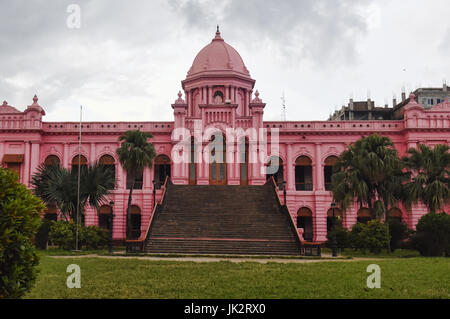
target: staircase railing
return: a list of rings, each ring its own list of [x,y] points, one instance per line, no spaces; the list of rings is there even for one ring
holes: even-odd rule
[[[145,248],[145,243],[149,234],[151,229],[152,223],[156,215],[160,212],[167,189],[167,187],[170,182],[170,180],[168,176],[166,176],[165,183],[164,181],[162,195],[158,203],[155,203],[155,206],[153,208],[152,214],[150,218],[148,226],[144,235],[141,235],[139,239],[131,240],[127,240],[125,241],[126,245],[126,252],[143,252]]]
[[[271,176],[269,181],[267,182],[272,184],[277,200],[277,201],[280,206],[281,210],[283,213],[288,215],[289,225],[290,223],[291,228],[295,234],[295,238],[300,248],[302,255],[304,251],[303,246],[303,244],[304,240],[303,240],[298,232],[297,227],[296,227],[288,208],[286,203],[283,205],[279,196],[278,190],[278,186],[273,176]]]
[[[309,242],[305,241],[302,235],[303,233],[303,229],[298,229],[295,224],[290,213],[288,208],[287,203],[281,204],[281,200],[278,193],[278,187],[275,181],[273,176],[271,176],[271,182],[273,186],[274,191],[282,212],[288,215],[288,218],[290,222],[291,227],[295,234],[296,241],[297,241],[300,247],[301,253],[303,255],[310,255],[321,256],[321,243]]]

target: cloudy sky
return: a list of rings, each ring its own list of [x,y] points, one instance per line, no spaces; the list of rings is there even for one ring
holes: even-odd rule
[[[83,105],[83,119],[93,121],[147,121],[172,119],[172,104],[195,56],[214,36],[216,24],[220,25],[222,37],[240,53],[266,105],[265,120],[281,120],[281,94],[285,93],[288,120],[325,120],[331,111],[347,102],[350,95],[356,100],[365,100],[369,94],[378,105],[391,104],[393,94],[400,98],[402,87],[408,92],[420,86],[441,87],[444,79],[450,80],[450,2],[446,0],[292,0],[288,1],[228,0],[217,1],[195,0],[142,1],[96,0],[87,1],[37,0],[0,0],[0,98],[22,111],[31,103],[34,94],[38,95],[40,104],[47,112],[45,121],[76,121],[79,117],[79,104]],[[80,28],[70,28],[75,25],[70,4],[80,6]]]

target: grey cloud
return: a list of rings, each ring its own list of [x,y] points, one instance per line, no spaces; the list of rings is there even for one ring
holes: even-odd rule
[[[80,91],[83,86],[94,86],[100,83],[102,87],[90,93],[113,97],[124,93],[135,94],[143,94],[145,84],[139,81],[143,77],[136,71],[151,71],[151,64],[147,70],[141,69],[145,62],[145,53],[151,59],[152,49],[164,42],[173,30],[173,26],[166,22],[172,13],[164,8],[164,2],[137,0],[132,5],[118,0],[104,1],[74,0],[52,1],[36,0],[32,1],[18,0],[7,0],[0,3],[0,64],[0,99],[6,99],[16,105],[30,100],[29,95],[36,93],[45,97],[46,107],[49,111],[58,100],[66,99]],[[67,29],[66,21],[68,16],[67,8],[72,2],[81,6],[81,29]],[[20,85],[11,79],[25,79],[27,84]],[[120,77],[128,81],[115,80]],[[23,109],[26,105],[17,105]]]
[[[359,37],[365,34],[367,27],[365,19],[357,13],[356,9],[365,7],[373,2],[369,0],[364,0],[356,2],[352,0],[314,0],[267,1],[249,0],[244,1],[234,0],[224,1],[219,14],[214,5],[217,2],[183,1],[171,0],[172,8],[184,18],[186,25],[195,28],[213,27],[214,20],[221,23],[234,40],[245,37],[248,46],[255,42],[267,40],[279,48],[281,53],[292,59],[306,58],[322,66],[327,64],[340,63],[354,63],[356,56],[355,48]]]

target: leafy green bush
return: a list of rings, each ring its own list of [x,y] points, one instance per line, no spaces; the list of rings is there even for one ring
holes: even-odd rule
[[[337,247],[341,249],[342,250],[345,248],[350,247],[350,234],[348,230],[344,227],[342,225],[342,221],[337,219],[336,224],[336,231],[333,230],[333,227],[327,234],[327,239],[326,246],[332,248],[332,242],[334,233],[336,233],[336,237]]]
[[[84,233],[83,241],[86,246],[86,249],[94,249],[103,248],[107,245],[109,237],[109,232],[105,230],[95,226],[87,226],[89,227],[84,227],[83,231]]]
[[[416,233],[413,237],[412,241],[415,248],[424,256],[444,256],[442,255],[450,256],[450,215],[443,213],[439,214],[433,213],[429,213],[421,217],[416,227]]]
[[[76,233],[76,223],[61,220],[57,222],[54,222],[50,229],[49,238],[53,243],[66,250],[75,249]],[[84,226],[80,224],[78,233],[79,249],[80,249],[84,246],[88,249],[96,249],[106,247],[109,237],[109,232],[96,226]]]
[[[371,220],[366,224],[360,223],[356,223],[353,227],[350,233],[350,246],[356,249],[361,249],[364,253],[367,249],[371,252],[376,254],[380,253],[383,248],[387,248],[390,239],[388,227],[383,223],[377,220]]]
[[[363,247],[369,249],[371,253],[376,253],[376,254],[380,253],[383,248],[387,248],[390,240],[389,230],[387,225],[377,220],[371,220],[365,225],[362,230],[359,234],[362,241]]]
[[[55,222],[51,225],[49,235],[49,239],[53,244],[57,245],[62,249],[69,250],[75,248],[75,234],[74,230],[73,223],[68,222],[63,220],[58,220],[60,221]]]
[[[390,241],[390,247],[392,252],[393,252],[397,249],[402,247],[404,245],[403,241],[409,237],[412,231],[408,229],[407,224],[404,223],[398,219],[390,219],[388,223],[389,225],[389,233],[391,238]]]
[[[34,196],[25,186],[19,183],[17,174],[0,167],[0,298],[19,298],[29,291],[33,285],[37,276],[37,271],[36,267],[39,262],[35,247],[33,243],[34,237],[40,226],[41,222],[40,213],[44,210],[45,206],[38,197]]]
[[[349,240],[350,244],[349,246],[355,249],[364,249],[364,244],[361,238],[360,234],[365,227],[365,224],[358,222],[357,223],[353,225],[351,232],[349,234]]]

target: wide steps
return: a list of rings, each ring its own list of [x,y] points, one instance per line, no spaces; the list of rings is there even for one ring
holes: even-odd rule
[[[145,251],[151,253],[187,253],[210,254],[247,254],[300,255],[300,250],[296,236],[292,228],[290,217],[283,213],[278,202],[272,185],[268,184],[263,186],[216,186],[168,185],[166,195],[161,211],[154,217],[151,229],[146,242]]]

